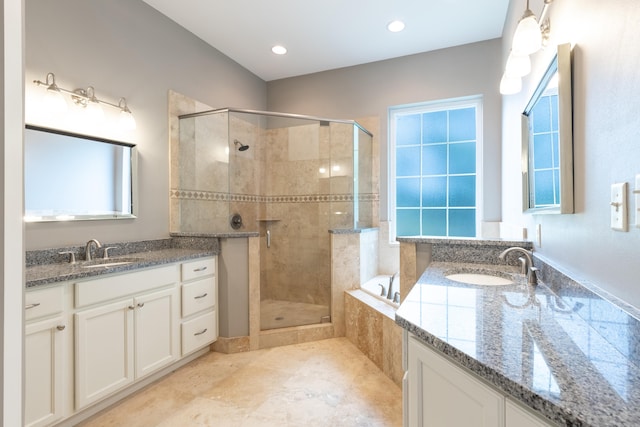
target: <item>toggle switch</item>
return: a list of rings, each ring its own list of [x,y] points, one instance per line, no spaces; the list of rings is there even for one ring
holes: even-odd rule
[[[627,190],[628,184],[626,183],[620,183],[612,184],[611,189],[611,228],[618,231],[627,231],[628,224],[627,215]]]

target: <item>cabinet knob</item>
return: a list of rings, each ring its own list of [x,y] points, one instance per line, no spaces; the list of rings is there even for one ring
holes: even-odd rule
[[[208,329],[206,328],[200,332],[194,333],[194,336],[202,335],[202,334],[206,333]]]
[[[204,294],[197,296],[194,297],[194,299],[200,299],[205,297],[209,294],[208,293],[204,293]]]
[[[141,308],[144,307],[145,303],[138,303],[137,306]]]
[[[55,327],[57,328],[56,329],[60,331],[63,331],[66,327],[66,325],[59,325]]]
[[[135,306],[133,305],[131,305],[127,307],[131,310],[134,310],[135,308]]]
[[[31,309],[39,306],[40,305],[42,304],[38,303],[31,303],[33,304],[29,304],[25,306],[25,310]]]

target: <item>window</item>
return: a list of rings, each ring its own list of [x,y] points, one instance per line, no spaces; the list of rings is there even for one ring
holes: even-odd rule
[[[475,237],[477,226],[478,162],[481,137],[480,127],[481,97],[391,108],[390,113],[390,214],[395,230],[391,237],[394,241],[396,236],[442,236]]]

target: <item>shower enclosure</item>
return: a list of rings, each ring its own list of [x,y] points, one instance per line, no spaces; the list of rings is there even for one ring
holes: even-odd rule
[[[247,110],[219,109],[179,116],[180,136],[179,146],[172,151],[173,170],[178,170],[176,197],[172,197],[172,230],[181,232],[223,234],[257,232],[260,236],[260,304],[261,330],[330,322],[331,280],[330,249],[330,231],[372,227],[375,198],[372,182],[372,135],[354,121],[325,119],[298,115]]]

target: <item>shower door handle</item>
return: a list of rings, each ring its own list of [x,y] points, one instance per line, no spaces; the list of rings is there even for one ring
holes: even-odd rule
[[[267,230],[266,233],[266,242],[267,248],[270,248],[271,244],[271,235],[270,230]]]

